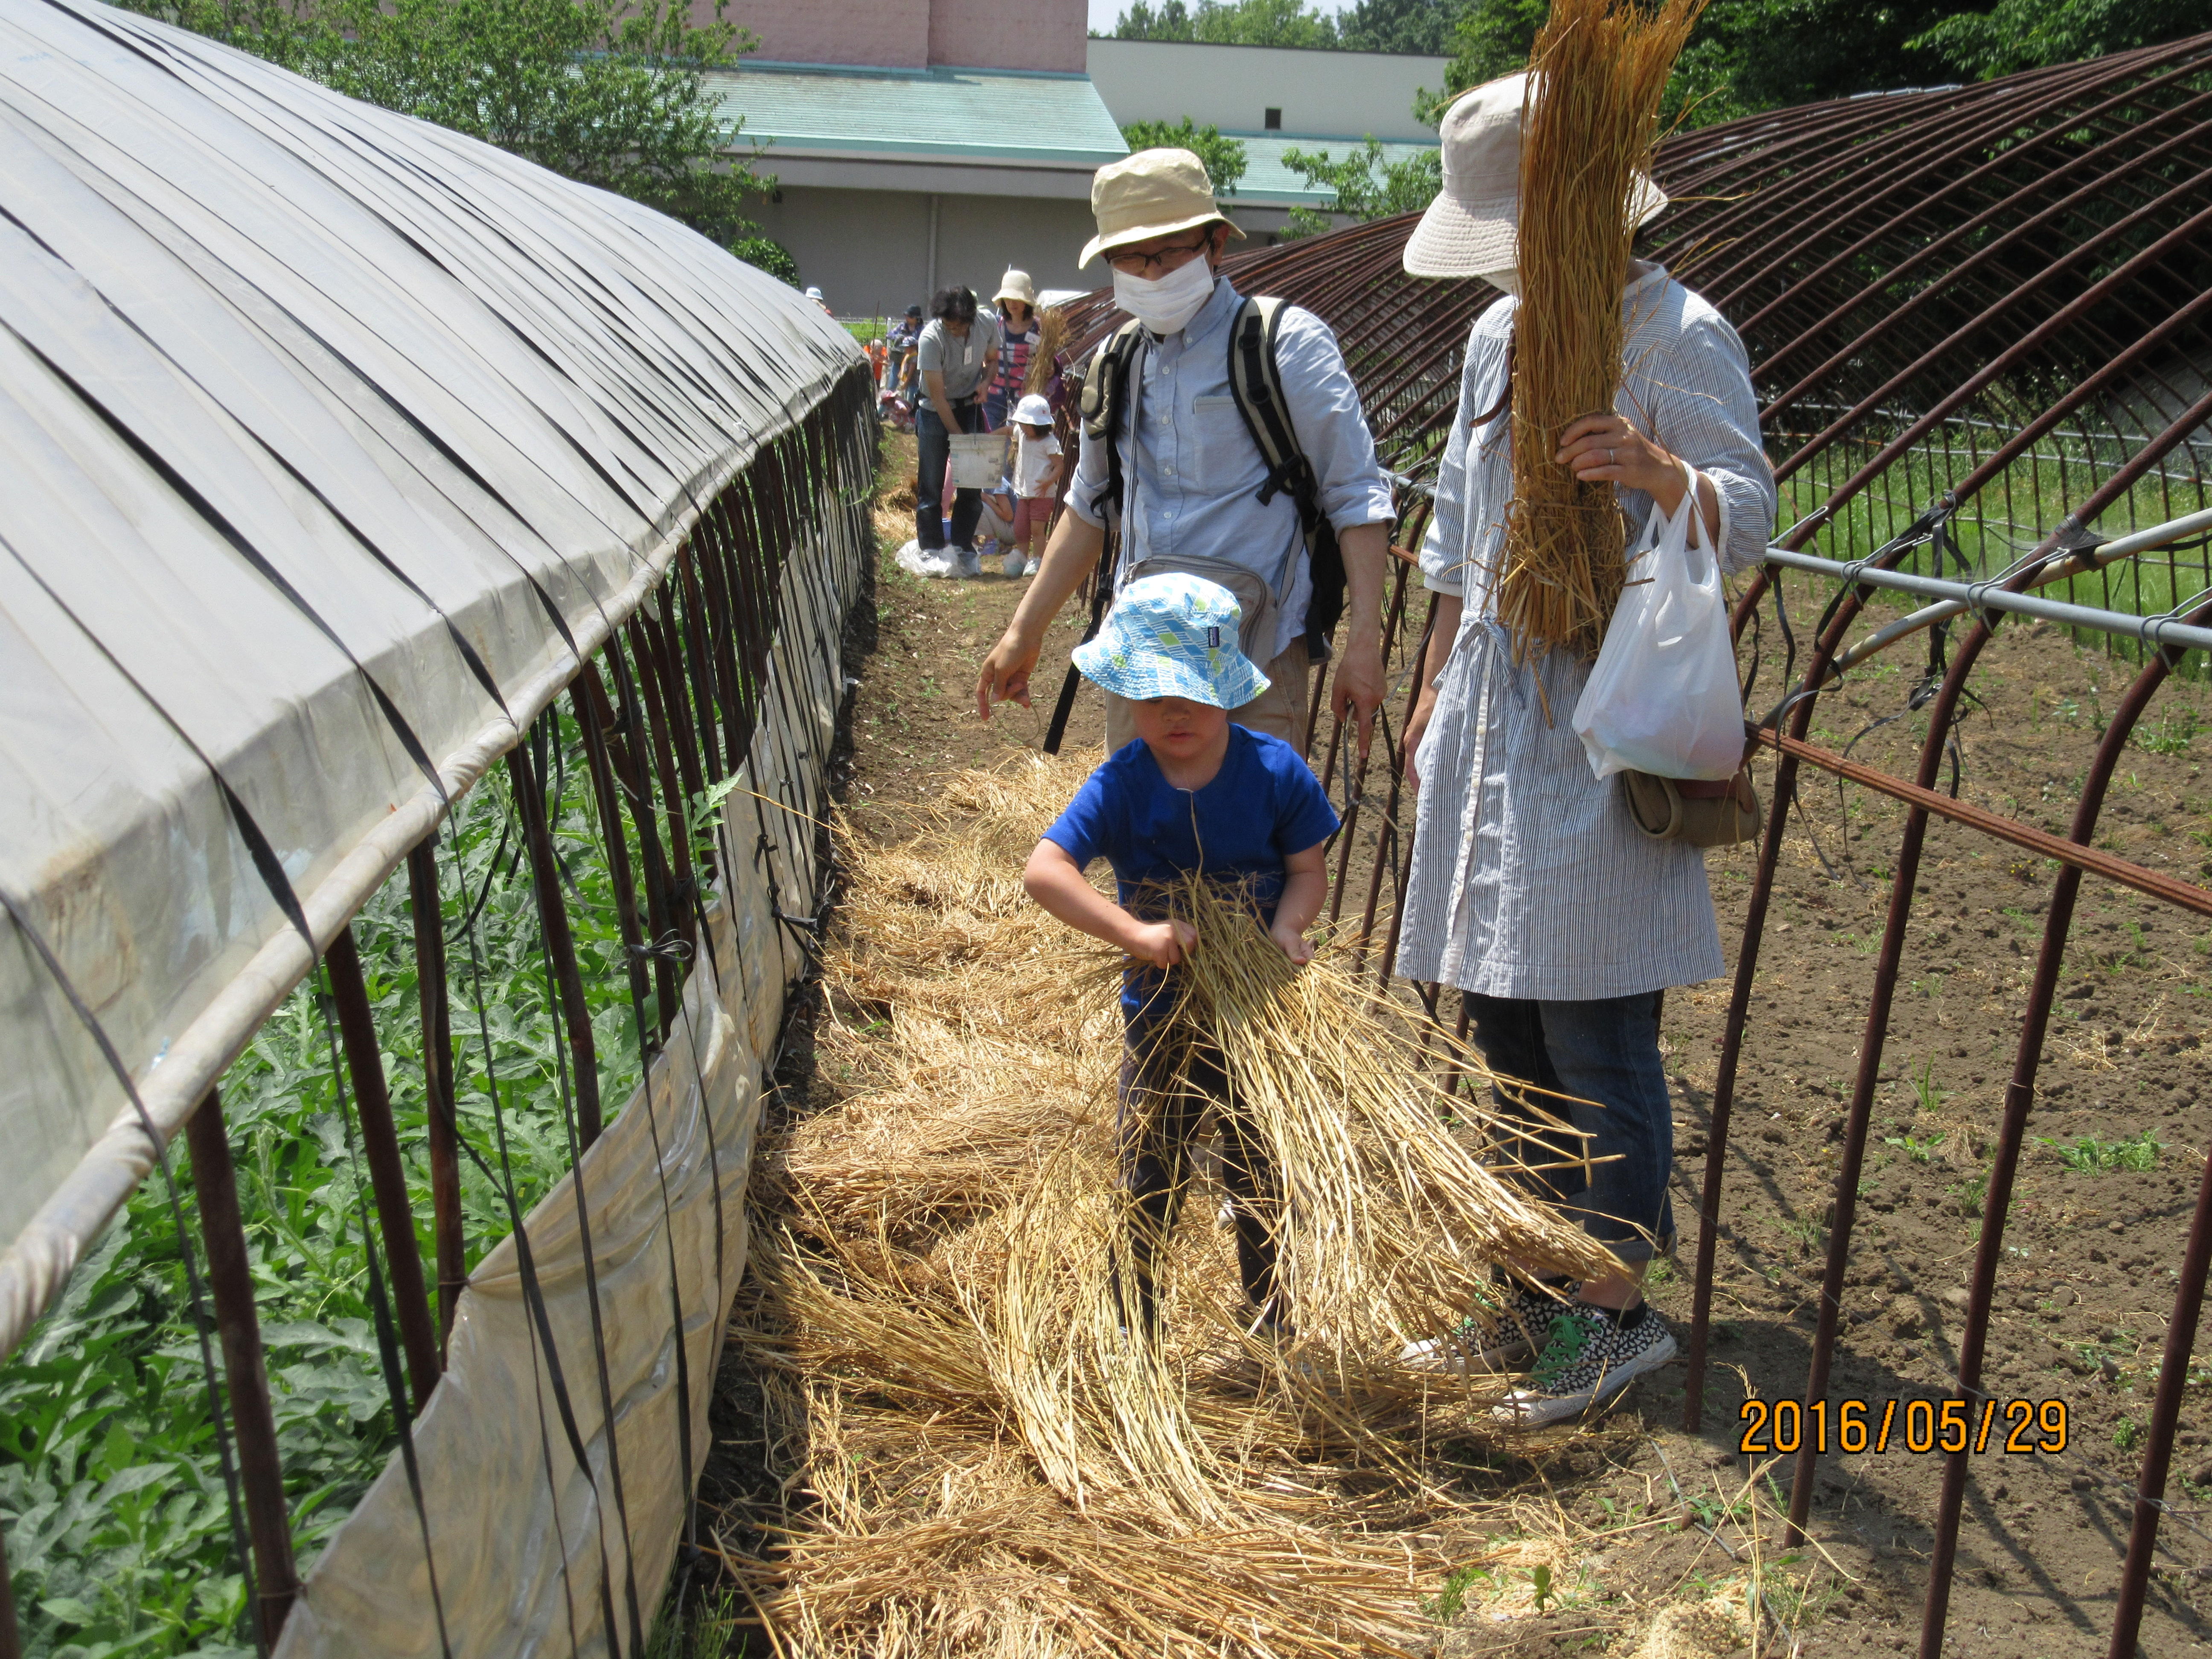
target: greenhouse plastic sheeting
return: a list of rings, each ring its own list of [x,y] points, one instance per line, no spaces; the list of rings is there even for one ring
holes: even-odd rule
[[[641,1086],[571,1174],[542,1200],[525,1222],[556,1356],[590,1473],[574,1457],[522,1291],[514,1239],[501,1243],[471,1274],[449,1340],[447,1368],[413,1433],[424,1499],[420,1512],[397,1454],[308,1571],[275,1659],[398,1659],[629,1652],[629,1594],[635,1583],[641,1626],[650,1628],[680,1535],[683,1492],[670,1268],[672,1240],[690,1386],[693,1476],[710,1446],[707,1414],[721,1336],[746,1258],[744,1199],[763,1079],[771,1066],[787,981],[804,965],[804,952],[778,917],[807,914],[816,885],[815,828],[842,683],[839,625],[858,592],[862,535],[828,532],[790,555],[762,701],[763,720],[727,806],[706,939],[669,1042]],[[575,1214],[579,1182],[589,1213],[603,1347],[595,1346]],[[605,1352],[628,1525],[617,1512],[597,1359]],[[606,1609],[612,1608],[618,1641],[607,1641]]]
[[[361,104],[202,38],[82,0],[0,0],[0,890],[57,959],[67,990],[12,915],[0,927],[0,1003],[9,1062],[1,1078],[0,1352],[12,1346],[149,1162],[136,1112],[68,997],[92,1012],[167,1137],[311,963],[276,893],[288,885],[318,943],[327,939],[386,874],[659,578],[703,504],[860,361],[851,339],[803,297],[665,217],[448,131]]]

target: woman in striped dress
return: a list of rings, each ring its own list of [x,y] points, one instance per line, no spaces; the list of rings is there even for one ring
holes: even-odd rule
[[[1505,292],[1474,325],[1422,568],[1439,602],[1416,710],[1407,732],[1409,777],[1420,790],[1398,968],[1410,979],[1456,985],[1468,994],[1474,1038],[1492,1069],[1591,1103],[1571,1111],[1595,1163],[1543,1176],[1557,1200],[1624,1262],[1624,1270],[1578,1285],[1502,1283],[1488,1322],[1408,1350],[1409,1361],[1455,1367],[1534,1358],[1529,1378],[1500,1411],[1531,1427],[1581,1413],[1673,1357],[1675,1342],[1639,1290],[1650,1259],[1673,1244],[1671,1106],[1657,1042],[1660,994],[1720,975],[1725,967],[1700,851],[1639,833],[1612,780],[1597,781],[1569,721],[1591,665],[1571,649],[1542,650],[1519,665],[1492,601],[1512,485],[1509,350],[1516,306],[1516,222],[1523,76],[1466,93],[1443,120],[1443,190],[1407,243],[1404,264],[1413,275],[1482,277]],[[1613,484],[1629,522],[1679,506],[1693,468],[1698,509],[1728,572],[1756,563],[1772,526],[1776,496],[1742,343],[1717,310],[1656,264],[1633,264],[1623,294],[1624,368],[1613,411],[1572,422],[1553,459],[1585,481]],[[1648,221],[1666,199],[1646,181],[1638,210]]]

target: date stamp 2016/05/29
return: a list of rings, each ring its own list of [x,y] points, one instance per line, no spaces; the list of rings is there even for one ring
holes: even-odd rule
[[[2063,1400],[1903,1401],[1847,1398],[1837,1402],[1748,1400],[1741,1406],[1739,1451],[1750,1455],[1794,1455],[1808,1447],[1816,1452],[1884,1453],[1893,1443],[1913,1454],[1999,1451],[2023,1455],[2062,1454],[2068,1447],[2069,1407]]]

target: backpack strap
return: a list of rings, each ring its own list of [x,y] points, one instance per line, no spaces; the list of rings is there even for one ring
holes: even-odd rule
[[[1119,524],[1125,477],[1119,443],[1136,360],[1143,346],[1142,325],[1133,319],[1123,325],[1096,350],[1086,370],[1078,404],[1085,437],[1105,446],[1109,477],[1090,508],[1109,524]]]
[[[1310,648],[1320,655],[1342,613],[1346,581],[1334,528],[1320,508],[1318,478],[1300,446],[1290,417],[1279,362],[1279,336],[1287,302],[1276,297],[1257,296],[1244,299],[1231,328],[1229,369],[1232,397],[1268,470],[1256,498],[1264,503],[1287,489],[1296,507],[1314,580],[1305,636]]]

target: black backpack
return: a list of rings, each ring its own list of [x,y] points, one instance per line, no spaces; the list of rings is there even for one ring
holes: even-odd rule
[[[1326,659],[1328,640],[1342,614],[1346,592],[1345,572],[1334,529],[1320,507],[1318,477],[1298,443],[1289,416],[1277,356],[1280,319],[1288,302],[1274,297],[1245,297],[1229,330],[1230,382],[1234,402],[1269,471],[1256,495],[1264,504],[1287,489],[1297,509],[1312,577],[1305,639],[1315,660]],[[1079,404],[1085,436],[1106,446],[1108,478],[1091,508],[1111,524],[1117,524],[1125,483],[1118,443],[1133,368],[1143,346],[1142,325],[1129,320],[1095,352],[1085,374]],[[1045,752],[1056,754],[1080,675],[1071,666],[1044,743]],[[1111,596],[1112,568],[1103,562],[1084,639],[1094,637]]]

